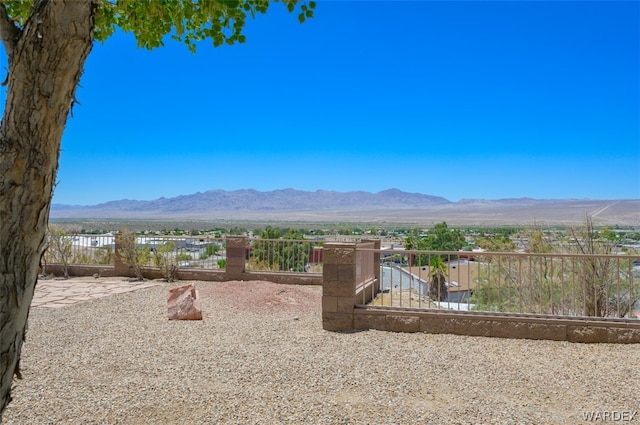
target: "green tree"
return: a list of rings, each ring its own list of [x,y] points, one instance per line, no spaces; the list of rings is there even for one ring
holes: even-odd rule
[[[421,239],[418,243],[418,248],[421,249],[436,251],[457,251],[464,247],[466,243],[464,236],[460,230],[456,229],[450,229],[445,221],[437,224],[432,228],[428,230],[425,238]]]
[[[447,265],[443,259],[439,256],[435,256],[431,258],[429,274],[430,279],[429,290],[431,299],[438,301],[444,301],[447,297],[448,291],[446,286],[447,272]]]
[[[260,233],[260,238],[265,239],[278,239],[283,236],[282,235],[282,230],[280,229],[269,226],[267,226],[267,228]]]
[[[45,234],[56,177],[62,134],[75,100],[75,93],[87,58],[95,41],[104,41],[119,28],[134,35],[139,46],[150,49],[161,46],[169,38],[183,43],[193,52],[198,41],[211,39],[214,46],[244,42],[243,28],[247,17],[265,13],[271,4],[269,0],[207,1],[175,0],[160,1],[148,0],[133,1],[111,0],[51,1],[41,0],[3,0],[0,4],[0,35],[8,60],[7,92],[0,132],[0,284],[2,288],[0,326],[0,353],[3,359],[0,368],[0,418],[11,398],[10,393],[14,374],[20,378],[19,361],[28,315],[46,239]],[[296,0],[282,0],[283,4],[302,21],[313,16],[315,1],[300,3]]]
[[[416,246],[416,241],[414,237],[412,236],[407,236],[404,241],[404,245],[405,249],[409,250],[413,250]]]
[[[466,241],[461,231],[457,229],[450,229],[445,221],[437,224],[432,228],[428,230],[426,234],[418,238],[414,243],[415,249],[433,251],[458,251],[466,245]],[[413,265],[419,266],[428,265],[432,262],[433,255],[421,254],[416,256]],[[450,255],[441,255],[442,259],[447,261],[458,257]],[[408,237],[410,243],[414,241],[413,237]]]
[[[621,235],[617,232],[612,228],[612,227],[608,226],[601,231],[601,237],[606,240],[613,242],[618,242],[622,239]]]

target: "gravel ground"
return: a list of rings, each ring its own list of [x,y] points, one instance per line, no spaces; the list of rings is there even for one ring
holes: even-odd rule
[[[33,308],[22,363],[24,380],[15,381],[14,400],[4,414],[3,424],[281,424],[567,424],[586,423],[587,412],[640,412],[640,347],[633,345],[588,344],[423,334],[399,334],[376,331],[337,333],[321,330],[320,287],[299,287],[260,282],[196,283],[202,297],[203,321],[168,321],[166,307],[167,284],[55,309]]]

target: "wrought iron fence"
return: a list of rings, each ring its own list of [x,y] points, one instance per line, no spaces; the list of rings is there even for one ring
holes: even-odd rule
[[[154,236],[136,235],[131,238],[136,241],[127,247],[125,242],[119,249],[136,251],[125,256],[137,261],[141,267],[165,267],[169,264],[174,265],[179,269],[192,268],[213,270],[226,268],[226,239],[203,236]],[[299,272],[322,273],[322,240],[298,240],[247,238],[246,255],[246,269],[252,271]],[[45,253],[45,264],[82,265],[114,265],[116,245],[114,235],[50,234],[48,238],[48,248]]]
[[[137,248],[149,253],[144,266],[165,268],[169,265],[174,265],[179,269],[189,268],[208,269],[212,270],[225,268],[226,260],[226,247],[225,240],[220,238],[197,236],[137,236],[136,241]]]
[[[248,240],[247,253],[247,270],[254,271],[295,272],[299,272],[322,273],[322,241],[313,240],[269,239],[256,238]]]
[[[115,237],[109,234],[105,235],[92,235],[70,234],[59,232],[53,232],[48,235],[46,248],[43,259],[43,264],[58,264],[69,265],[73,264],[92,265],[114,265],[115,254]]]
[[[136,256],[140,261],[140,266],[160,266],[163,259],[172,261],[181,268],[195,267],[206,269],[215,269],[224,268],[225,252],[225,240],[218,238],[181,236],[177,237],[165,236],[135,236],[135,245],[130,248],[138,252]],[[49,264],[114,265],[115,255],[115,235],[49,234],[45,254],[45,262]]]
[[[489,253],[380,250],[380,292],[370,305],[434,309],[467,310],[482,312],[522,313],[539,315],[605,317],[612,318],[638,318],[640,314],[640,255],[602,255],[507,253]]]

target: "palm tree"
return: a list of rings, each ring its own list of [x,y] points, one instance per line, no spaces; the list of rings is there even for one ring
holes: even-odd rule
[[[430,297],[435,300],[440,301],[444,301],[446,298],[448,293],[446,285],[447,273],[447,266],[444,260],[439,256],[434,256],[431,260],[429,275],[430,279]]]

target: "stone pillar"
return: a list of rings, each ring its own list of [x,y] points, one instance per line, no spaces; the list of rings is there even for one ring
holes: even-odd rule
[[[334,331],[346,331],[354,329],[354,318],[356,271],[356,245],[352,243],[325,243],[323,251],[323,282],[322,313],[323,329]]]
[[[226,236],[226,276],[228,280],[241,280],[245,271],[247,240],[244,236]]]

